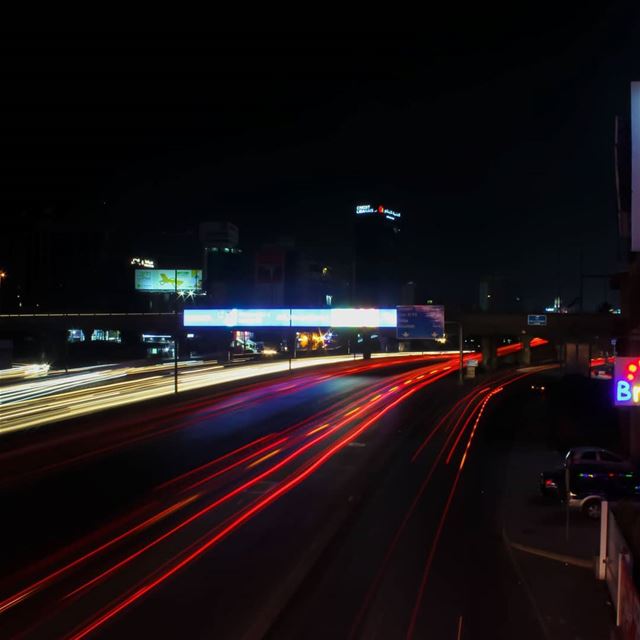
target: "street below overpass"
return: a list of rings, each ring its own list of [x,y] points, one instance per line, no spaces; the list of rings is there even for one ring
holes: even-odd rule
[[[0,595],[0,636],[25,638],[144,637],[296,638],[541,637],[538,616],[496,531],[505,453],[516,424],[493,423],[502,406],[515,403],[533,377],[550,367],[507,368],[458,386],[455,359],[416,356],[344,363],[253,382],[172,402],[162,400],[7,435],[1,455],[0,482],[4,519],[2,534],[5,560]]]

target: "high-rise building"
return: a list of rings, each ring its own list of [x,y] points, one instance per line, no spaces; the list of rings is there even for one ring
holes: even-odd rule
[[[483,278],[479,284],[478,291],[479,297],[478,302],[478,306],[481,311],[488,311],[498,313],[518,313],[523,311],[524,307],[524,303],[521,295],[521,288],[514,279],[503,275],[492,274]]]
[[[208,300],[208,304],[215,306],[237,305],[247,302],[249,298],[250,278],[243,252],[239,246],[239,230],[237,226],[229,222],[205,222],[200,224],[199,236],[203,252],[203,284]]]
[[[394,306],[400,303],[402,285],[404,284],[403,261],[401,242],[401,214],[382,205],[374,206],[366,204],[356,206],[354,228],[352,290],[352,303],[359,306]]]

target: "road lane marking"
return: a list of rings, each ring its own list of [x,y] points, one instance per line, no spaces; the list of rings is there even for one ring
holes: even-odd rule
[[[507,542],[511,547],[522,552],[552,560],[561,562],[570,565],[591,570],[594,566],[594,561],[573,556],[558,553],[510,541]]]

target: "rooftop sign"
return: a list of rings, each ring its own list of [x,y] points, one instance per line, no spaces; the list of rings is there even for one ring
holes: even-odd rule
[[[401,217],[401,213],[395,211],[384,207],[383,205],[378,205],[376,208],[369,204],[365,204],[363,205],[357,205],[355,210],[356,216],[372,215],[370,214],[379,215],[383,215],[387,219],[393,221],[399,220]]]

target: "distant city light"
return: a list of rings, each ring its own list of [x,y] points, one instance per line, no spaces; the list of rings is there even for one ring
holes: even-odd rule
[[[170,335],[162,334],[142,334],[142,343],[164,343],[171,342],[174,338]]]
[[[131,259],[130,264],[134,266],[139,266],[147,268],[154,268],[155,264],[153,260],[145,258],[135,257]]]
[[[71,343],[78,342],[85,342],[85,335],[83,330],[79,329],[67,329],[67,342]]]
[[[122,339],[120,330],[108,329],[94,329],[90,337],[90,341],[95,342],[103,342],[120,343]]]

